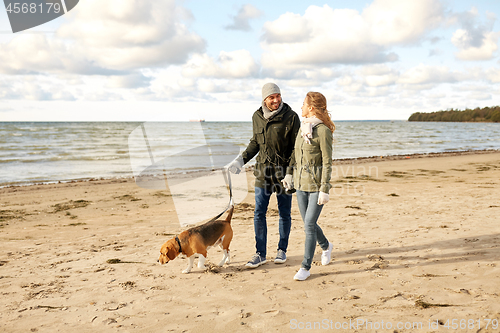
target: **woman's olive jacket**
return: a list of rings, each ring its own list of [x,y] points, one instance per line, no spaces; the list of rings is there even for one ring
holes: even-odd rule
[[[294,148],[294,154],[292,154],[290,165],[287,169],[287,174],[293,174],[294,185],[295,189],[308,192],[315,192],[320,191],[328,194],[331,187],[330,181],[332,171],[333,135],[330,129],[325,124],[319,124],[313,128],[312,137],[310,140],[310,144],[305,141],[300,132],[298,133]]]

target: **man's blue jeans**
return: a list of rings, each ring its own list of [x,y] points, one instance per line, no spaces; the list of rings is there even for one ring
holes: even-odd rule
[[[319,192],[308,192],[297,190],[296,193],[298,205],[304,224],[304,230],[306,235],[304,256],[301,267],[307,270],[310,270],[311,266],[314,255],[316,245],[316,241],[323,250],[327,250],[329,246],[329,242],[323,233],[322,229],[316,224],[322,210],[323,206],[317,204]]]
[[[255,187],[255,200],[254,223],[256,246],[256,250],[262,257],[266,257],[267,249],[267,228],[266,215],[270,199],[272,192],[260,187]],[[286,252],[288,245],[289,236],[291,228],[291,212],[292,196],[284,193],[280,194],[276,193],[279,213],[279,233],[280,237],[278,245],[278,250],[282,250]]]

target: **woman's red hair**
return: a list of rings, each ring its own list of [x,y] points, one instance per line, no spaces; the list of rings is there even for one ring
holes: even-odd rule
[[[306,96],[306,100],[308,105],[313,107],[313,111],[314,115],[324,123],[333,133],[335,130],[335,125],[331,119],[329,111],[327,109],[327,103],[326,99],[324,95],[318,92],[308,92]]]

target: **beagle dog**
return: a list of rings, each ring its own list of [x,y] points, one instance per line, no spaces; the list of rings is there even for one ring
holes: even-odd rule
[[[233,231],[230,223],[234,209],[233,205],[229,210],[225,220],[218,220],[210,221],[204,224],[189,229],[182,232],[177,236],[169,240],[162,245],[158,262],[162,265],[174,259],[181,253],[186,255],[189,260],[188,267],[181,273],[189,273],[194,265],[195,254],[199,254],[198,268],[205,269],[204,265],[207,255],[207,249],[212,246],[219,245],[223,250],[223,259],[219,262],[219,266],[223,266],[226,263],[230,264],[230,259],[229,246],[233,236]]]

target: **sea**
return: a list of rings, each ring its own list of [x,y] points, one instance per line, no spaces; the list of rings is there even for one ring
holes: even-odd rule
[[[169,174],[218,169],[228,163],[246,148],[252,135],[252,122],[37,122],[0,122],[0,186],[63,182],[81,180],[137,177],[149,169]],[[345,159],[376,156],[403,155],[493,149],[500,149],[500,123],[456,123],[389,121],[337,121],[334,136],[334,159]]]

